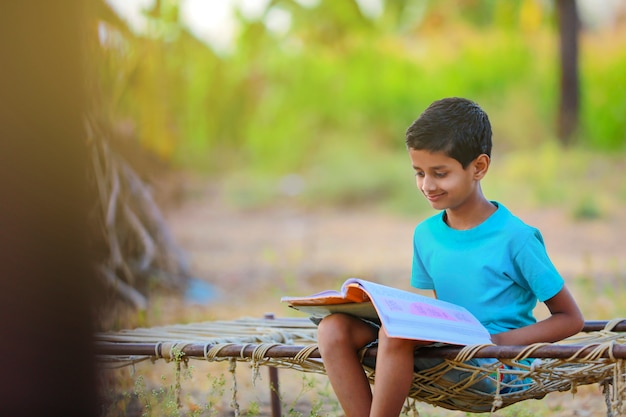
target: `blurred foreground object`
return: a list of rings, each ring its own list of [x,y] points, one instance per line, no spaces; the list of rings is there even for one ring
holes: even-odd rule
[[[86,154],[83,124],[84,100],[85,96],[80,42],[86,17],[78,0],[6,2],[0,3],[0,150],[0,330],[3,342],[0,347],[0,366],[4,376],[1,383],[0,416],[96,416],[95,368],[92,356],[92,274],[86,242]]]

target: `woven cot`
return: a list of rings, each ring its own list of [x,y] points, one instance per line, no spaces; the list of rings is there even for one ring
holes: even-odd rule
[[[619,319],[606,322],[587,322],[584,331],[559,343],[522,346],[479,345],[462,347],[447,346],[417,349],[416,355],[445,359],[440,366],[415,373],[409,397],[415,400],[450,409],[472,412],[488,412],[528,399],[539,399],[553,391],[575,391],[579,385],[600,384],[604,390],[608,416],[622,415],[626,410],[626,320]],[[293,369],[304,372],[324,373],[325,369],[316,344],[316,326],[307,319],[246,319],[219,321],[101,333],[96,336],[96,347],[101,363],[108,366],[125,366],[147,360],[186,361],[190,359],[213,361],[248,361],[253,367],[268,366]],[[506,393],[506,386],[499,383],[496,393],[488,394],[476,390],[471,387],[485,377],[498,381],[507,373],[524,384],[525,390]],[[468,378],[455,383],[446,380],[441,377],[452,368],[468,374]],[[497,362],[486,367],[475,367],[465,364],[470,358],[497,358]],[[376,347],[361,351],[364,362],[376,356]],[[372,385],[375,379],[375,370],[363,365]],[[513,365],[514,370],[500,365]],[[529,366],[527,358],[535,358]]]

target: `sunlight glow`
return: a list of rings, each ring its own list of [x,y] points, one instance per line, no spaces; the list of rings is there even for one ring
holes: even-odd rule
[[[218,54],[227,54],[232,51],[238,28],[235,12],[237,8],[243,17],[252,21],[262,19],[271,0],[180,0],[180,15],[181,21],[190,31],[197,38],[208,45]],[[146,29],[147,19],[143,11],[153,6],[155,0],[105,0],[117,13],[128,22],[129,26],[135,31],[140,32]],[[283,35],[288,32],[291,26],[291,15],[286,9],[274,7],[267,11],[264,22],[269,30],[279,35]],[[373,19],[380,16],[384,8],[383,0],[356,0],[365,16]],[[296,0],[304,7],[314,7],[319,4],[319,0]]]
[[[154,0],[105,0],[114,10],[117,14],[125,20],[134,31],[139,32],[143,31],[147,25],[147,18],[142,12],[154,5]]]
[[[227,53],[232,47],[236,33],[236,21],[233,11],[233,0],[210,1],[204,0],[183,0],[181,4],[180,12],[182,21],[197,38],[208,44],[219,53]]]
[[[383,0],[356,0],[357,3],[363,14],[367,17],[371,19],[375,19],[381,16],[383,12],[384,7]]]

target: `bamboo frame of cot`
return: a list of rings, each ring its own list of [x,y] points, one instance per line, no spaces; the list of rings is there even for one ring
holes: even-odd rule
[[[260,344],[246,343],[210,343],[162,342],[117,342],[96,340],[96,347],[97,355],[116,356],[120,355],[143,356],[151,356],[157,359],[173,359],[168,352],[175,344],[187,358],[205,358],[207,351],[222,346],[215,356],[221,358],[253,358],[255,350],[259,348]],[[574,355],[581,357],[588,355],[598,345],[579,345],[537,344],[526,357],[535,358],[548,358],[565,359],[570,358]],[[276,344],[268,347],[264,352],[264,358],[297,358],[299,353],[308,349],[307,358],[322,359],[317,347],[311,350],[311,345],[300,345]],[[498,346],[494,345],[484,345],[474,352],[473,357],[480,358],[513,359],[529,350],[529,346],[523,345]],[[440,347],[427,347],[419,349],[419,356],[427,358],[455,359],[464,347],[458,346],[442,346]],[[612,347],[611,351],[605,350],[600,353],[599,357],[606,358],[626,359],[626,345],[617,344]],[[608,321],[586,321],[582,332],[587,333],[604,329]],[[613,327],[613,331],[620,332],[626,332],[626,318]],[[363,357],[376,357],[377,351],[375,347],[364,350]]]
[[[275,321],[271,315],[251,323],[258,331],[270,334],[269,341],[251,342],[255,338],[240,334],[214,341],[215,336],[207,335],[200,341],[189,340],[188,336],[174,332],[166,337],[148,336],[151,341],[133,341],[147,336],[138,337],[133,331],[99,335],[96,339],[96,353],[104,360],[120,360],[124,366],[147,359],[184,360],[190,359],[244,361],[251,361],[255,367],[262,365],[270,367],[272,415],[276,417],[281,414],[277,403],[278,379],[276,368],[285,367],[307,372],[324,373],[323,363],[315,341],[316,326],[306,319],[280,319]],[[504,363],[516,363],[519,359],[533,358],[549,360],[559,360],[560,369],[543,370],[544,377],[568,379],[568,365],[579,367],[589,365],[589,373],[600,370],[595,378],[580,377],[566,382],[565,386],[575,392],[576,386],[600,382],[604,387],[608,417],[621,414],[626,396],[625,364],[626,354],[626,336],[622,337],[621,332],[626,332],[626,318],[609,321],[587,321],[581,333],[581,343],[577,343],[576,336],[567,340],[567,344],[555,343],[544,343],[525,346],[502,346],[490,345],[425,347],[418,350],[415,356],[446,359],[453,364],[471,358],[494,358]],[[421,386],[411,392],[422,401],[447,408],[473,411],[463,408],[462,402],[441,398],[459,396],[469,403],[476,402],[475,393],[465,394],[467,386],[437,388],[433,393]],[[478,412],[492,410],[526,399],[521,395],[498,395],[493,398],[483,394],[479,401],[493,401]],[[229,325],[237,332],[239,321],[219,322],[217,332],[228,333]],[[546,392],[532,393],[529,398],[541,398],[550,392],[567,390],[561,385],[552,387],[546,386]],[[377,354],[376,346],[361,352],[363,358],[375,358]],[[584,335],[595,333],[603,337],[589,338]],[[306,344],[295,344],[295,340],[305,340]],[[373,382],[373,370],[369,370],[369,378]],[[612,397],[608,390],[608,385],[613,385]],[[613,364],[613,368],[606,370],[607,364]],[[150,335],[150,329],[144,329],[146,334]],[[292,330],[298,335],[292,337]],[[619,342],[615,342],[617,333]]]
[[[157,359],[173,359],[174,355],[167,353],[173,349],[179,348],[186,358],[200,358],[204,359],[207,352],[221,345],[219,344],[184,344],[163,342],[151,343],[124,343],[96,342],[97,355],[114,355],[151,356]],[[544,358],[567,359],[575,355],[583,357],[591,353],[597,345],[544,345],[533,349],[526,358]],[[264,358],[297,358],[304,351],[308,351],[307,358],[322,359],[316,346],[313,350],[309,345],[277,345],[268,346],[264,353]],[[513,359],[528,351],[528,346],[494,346],[486,345],[475,352],[473,357],[478,358]],[[261,345],[246,343],[233,343],[224,345],[215,356],[221,358],[253,358],[255,352]],[[457,357],[463,348],[454,346],[444,346],[442,347],[426,347],[419,350],[420,357],[431,358],[453,359]],[[605,358],[626,359],[626,345],[614,345],[611,351],[603,350],[598,357]],[[363,357],[376,357],[377,347],[364,350]]]

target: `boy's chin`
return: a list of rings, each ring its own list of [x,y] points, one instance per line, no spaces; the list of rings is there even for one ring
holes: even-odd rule
[[[428,200],[429,205],[435,210],[439,210],[439,211],[447,209],[448,207],[447,205],[441,202],[436,202],[430,201]]]

